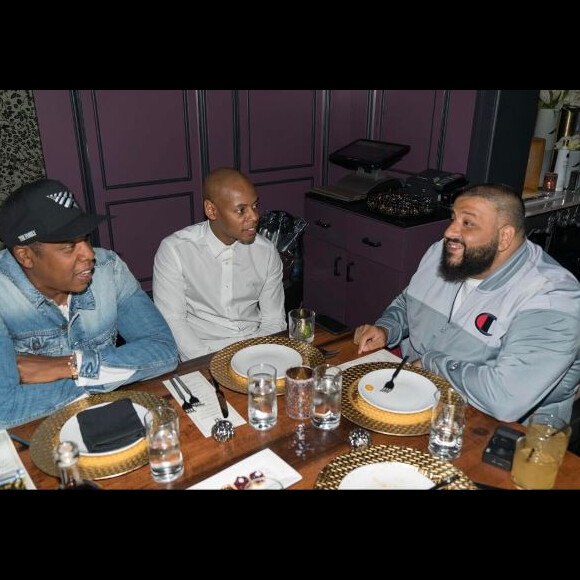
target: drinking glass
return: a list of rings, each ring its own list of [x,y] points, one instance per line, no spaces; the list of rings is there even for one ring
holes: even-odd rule
[[[179,439],[179,421],[177,413],[173,408],[159,405],[148,411],[144,417],[151,475],[156,482],[165,483],[173,481],[180,477],[184,471],[184,464]]]
[[[276,378],[277,372],[276,368],[271,365],[265,363],[262,363],[251,366],[248,370],[248,411],[249,423],[256,429],[261,430],[265,430],[269,429],[275,425],[277,421],[277,401]]]
[[[532,441],[526,436],[520,437],[516,442],[516,447],[511,472],[512,482],[521,489],[552,489],[559,469],[559,461],[558,450],[549,441],[549,437],[539,436],[535,434]]]
[[[340,425],[341,412],[342,372],[340,368],[329,364],[323,364],[318,366],[314,370],[314,386],[312,402],[311,419],[312,424],[316,427],[323,430],[331,430],[336,428]]]
[[[287,415],[291,418],[300,420],[309,418],[311,414],[312,397],[313,389],[313,369],[306,366],[300,366],[287,369],[285,379],[285,399]]]
[[[288,314],[288,320],[289,338],[296,339],[308,343],[312,343],[314,339],[315,329],[315,312],[309,309],[301,308],[292,310]]]
[[[437,391],[434,395],[434,404],[432,412],[430,431],[429,448],[431,455],[444,460],[452,460],[459,457],[462,445],[465,420],[466,401],[461,394],[451,389]]]
[[[530,445],[535,446],[536,441],[539,437],[546,439],[543,445],[553,447],[555,453],[558,458],[558,465],[560,466],[564,458],[569,442],[572,430],[569,424],[555,415],[546,413],[535,413],[530,419],[526,429],[526,436]]]

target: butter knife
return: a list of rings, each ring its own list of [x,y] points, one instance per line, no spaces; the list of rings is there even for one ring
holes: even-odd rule
[[[210,372],[211,380],[216,392],[216,394],[220,407],[223,417],[227,419],[229,412],[225,396],[221,389],[219,384]]]

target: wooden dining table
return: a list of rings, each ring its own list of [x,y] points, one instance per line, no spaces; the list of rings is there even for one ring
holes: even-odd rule
[[[237,462],[268,447],[299,472],[303,478],[288,489],[313,489],[320,471],[336,457],[350,452],[349,434],[356,425],[343,417],[338,428],[331,431],[322,431],[312,426],[309,421],[301,422],[287,417],[284,396],[278,397],[278,419],[274,428],[260,432],[247,423],[236,427],[233,438],[223,443],[218,442],[212,437],[204,437],[164,386],[163,381],[176,374],[182,375],[199,370],[208,380],[210,362],[214,354],[182,362],[174,373],[122,387],[117,391],[143,391],[160,397],[177,410],[180,418],[180,439],[184,460],[184,475],[174,482],[160,485],[152,479],[148,464],[123,475],[99,480],[99,485],[105,489],[159,490],[168,489],[185,489],[211,476]],[[515,490],[508,471],[483,462],[482,454],[496,427],[502,423],[470,406],[467,411],[462,450],[460,456],[451,463],[474,482],[501,489]],[[338,352],[326,361],[336,365],[359,358],[352,332],[335,336],[317,326],[313,345]],[[553,489],[580,489],[580,457],[567,451]],[[15,446],[37,489],[57,489],[59,482],[57,478],[44,472],[33,463],[29,448],[15,441]],[[396,436],[370,432],[373,446],[384,444],[414,448],[427,453],[428,435],[412,436]],[[247,395],[222,388],[228,402],[247,420]],[[29,441],[44,419],[40,419],[14,428],[10,432]],[[516,423],[508,423],[512,427],[524,431],[524,427]],[[295,442],[299,432],[302,444],[298,447]]]

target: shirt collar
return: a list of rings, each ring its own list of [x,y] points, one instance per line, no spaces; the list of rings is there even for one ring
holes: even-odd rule
[[[217,258],[225,251],[231,248],[233,250],[238,243],[237,239],[232,245],[227,245],[217,238],[213,232],[210,226],[210,221],[206,219],[206,230],[205,237],[209,248],[213,256]]]

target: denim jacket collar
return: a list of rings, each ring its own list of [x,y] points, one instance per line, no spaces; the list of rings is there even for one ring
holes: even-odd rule
[[[10,279],[11,279],[27,299],[38,309],[46,302],[51,302],[48,297],[42,293],[31,283],[19,264],[7,249],[0,252],[0,271]],[[90,287],[81,294],[72,294],[70,310],[72,316],[74,311],[81,309],[95,310],[95,300]]]

